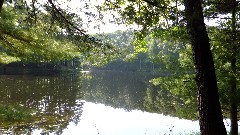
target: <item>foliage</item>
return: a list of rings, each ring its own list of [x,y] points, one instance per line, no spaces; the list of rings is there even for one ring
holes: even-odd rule
[[[85,58],[81,60],[87,60],[96,63],[100,63],[105,62],[110,59],[110,56],[114,55],[115,49],[109,44],[96,39],[86,34],[84,30],[80,29],[82,25],[81,18],[76,14],[71,12],[72,10],[61,8],[59,4],[50,0],[47,2],[39,2],[35,0],[30,2],[24,1],[17,1],[5,2],[1,12],[0,25],[0,51],[2,57],[0,62],[5,63],[10,63],[15,61],[32,62],[32,61],[39,62],[46,62],[63,60],[67,60],[75,58]]]
[[[131,55],[134,51],[132,44],[134,40],[134,32],[129,30],[125,31],[121,31],[119,30],[112,33],[107,33],[100,35],[96,35],[96,38],[98,38],[103,41],[112,44],[117,49],[117,53],[116,57],[120,59],[126,60],[127,61],[131,59],[132,59]]]
[[[185,53],[191,54],[189,47],[189,45],[185,45],[179,42],[173,42],[162,39],[155,38],[150,35],[146,37],[146,47],[145,51],[141,51],[137,53],[134,50],[133,43],[135,39],[134,36],[134,31],[118,31],[111,33],[103,34],[101,38],[104,42],[106,40],[117,48],[117,52],[119,52],[107,65],[103,66],[106,69],[116,69],[124,71],[136,71],[136,69],[147,71],[154,70],[157,72],[166,72],[174,69],[179,72],[179,68],[184,67],[188,66],[188,69],[182,68],[183,72],[185,72],[185,70],[192,70],[192,62],[186,57],[189,56]],[[186,52],[186,48],[188,48],[187,50]]]
[[[4,52],[0,52],[0,63],[2,63],[6,64],[18,61],[20,61],[20,58],[8,55],[8,54]]]
[[[235,50],[232,47],[235,45],[232,45],[232,35],[230,31],[229,33],[229,29],[227,29],[221,26],[221,28],[211,28],[211,31],[210,38],[212,38],[212,45],[213,43],[212,50],[214,55],[216,71],[218,79],[218,83],[220,95],[220,99],[227,118],[230,108],[229,106],[231,98],[230,96],[231,94],[230,88],[231,90],[231,85],[230,80],[232,76],[235,76],[236,78],[237,90],[236,88],[237,93],[239,93],[239,85],[240,79],[239,81],[240,70],[239,51]],[[234,73],[231,68],[231,63],[233,51],[236,51],[236,72]],[[240,94],[236,94],[237,101],[238,109],[240,104],[240,102],[239,98]],[[240,39],[237,39],[237,43],[238,41]]]
[[[26,23],[21,23],[25,16],[24,15],[20,16],[18,12],[13,9],[14,8],[7,6],[1,13],[1,29],[0,27],[1,35],[1,39],[2,51],[6,52],[9,56],[14,56],[23,61],[31,61],[35,60],[42,61],[51,61],[57,59],[67,59],[79,56],[79,52],[77,52],[77,48],[70,42],[66,39],[61,41],[56,39],[53,34],[55,33],[50,33],[46,34],[45,31],[51,25],[41,20],[33,27],[28,27]],[[7,61],[4,62],[7,63]]]
[[[134,44],[135,48],[134,52],[145,52],[147,48],[147,41],[148,41],[146,37],[150,34],[152,38],[161,38],[161,41],[175,41],[177,40],[182,41],[186,41],[187,38],[186,33],[185,22],[182,15],[183,14],[183,10],[181,7],[183,1],[176,1],[168,0],[156,1],[146,0],[134,1],[126,0],[118,1],[114,1],[108,0],[110,1],[106,1],[102,7],[103,10],[114,10],[118,12],[122,17],[123,21],[127,24],[135,24],[141,27],[141,31],[135,31],[135,39]]]

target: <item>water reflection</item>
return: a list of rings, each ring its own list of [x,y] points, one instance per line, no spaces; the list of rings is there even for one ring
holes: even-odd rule
[[[57,135],[64,134],[68,134],[74,131],[74,127],[80,131],[73,134],[79,134],[79,133],[92,135],[93,134],[109,134],[111,129],[115,129],[114,134],[122,133],[123,128],[127,129],[124,134],[150,133],[141,129],[148,130],[155,128],[151,130],[152,134],[158,133],[158,129],[164,129],[163,132],[169,132],[174,123],[180,121],[176,117],[171,124],[167,123],[167,128],[163,115],[148,113],[144,113],[141,111],[148,111],[156,113],[163,113],[164,115],[179,116],[175,114],[177,108],[181,108],[182,103],[180,98],[174,98],[163,92],[160,94],[155,90],[159,91],[158,88],[153,87],[147,83],[149,79],[153,78],[155,76],[144,74],[120,72],[113,72],[107,71],[103,72],[87,72],[80,74],[64,76],[0,76],[0,105],[19,105],[28,110],[33,111],[30,118],[17,121],[0,120],[0,134],[37,134],[35,133],[44,134],[52,133]],[[94,120],[91,122],[91,129],[86,127],[90,120]],[[161,104],[158,104],[160,100],[161,98]],[[101,118],[101,121],[95,121]],[[149,102],[154,100],[157,102]],[[106,110],[102,112],[102,114],[100,110]],[[162,128],[164,124],[166,128]],[[111,106],[110,108],[105,106]],[[89,129],[87,131],[83,129]],[[104,123],[105,121],[109,123]]]
[[[0,76],[0,105],[20,105],[27,109],[33,109],[32,117],[26,120],[18,121],[13,121],[1,120],[0,126],[1,128],[0,134],[9,134],[7,133],[16,134],[30,134],[35,129],[40,129],[42,133],[46,134],[47,133],[54,132],[57,134],[61,134],[64,129],[68,126],[69,122],[73,122],[77,125],[80,119],[82,112],[82,102],[76,102],[76,99],[81,96],[79,89],[80,85],[80,81],[76,77],[70,76],[60,77],[20,76]]]
[[[124,72],[117,72],[106,71],[102,72],[91,72],[82,76],[84,78],[83,81],[82,90],[84,94],[83,96],[85,100],[97,103],[101,103],[116,108],[124,108],[124,109],[129,111],[134,109],[143,110],[144,106],[144,97],[146,94],[147,81],[154,76],[147,74],[132,73]]]
[[[195,120],[198,118],[197,111],[197,106],[196,102],[189,103],[185,101],[185,98],[179,97],[170,92],[166,90],[160,89],[160,86],[155,86],[147,82],[151,79],[155,77],[154,75],[148,74],[133,73],[123,72],[116,72],[106,71],[104,72],[92,72],[86,74],[82,76],[84,81],[82,88],[84,94],[83,98],[90,102],[100,103],[111,106],[115,108],[123,108],[128,111],[135,110],[139,110],[167,115],[188,119]]]
[[[130,113],[123,109],[115,109],[111,107],[107,106],[103,104],[98,104],[86,102],[83,107],[83,113],[81,117],[81,122],[76,126],[71,126],[67,128],[69,129],[64,131],[62,135],[181,135],[189,134],[194,135],[198,135],[194,133],[198,132],[199,125],[197,121],[193,122],[188,120],[180,119],[175,117],[165,116],[161,114],[154,113],[150,113],[137,110],[132,110]]]

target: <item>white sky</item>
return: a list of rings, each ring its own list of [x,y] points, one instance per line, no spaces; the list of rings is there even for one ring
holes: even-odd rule
[[[95,6],[98,6],[102,4],[104,0],[72,0],[72,1],[67,4],[67,5],[73,9],[73,13],[74,12],[80,15],[80,16],[83,20],[83,23],[86,25],[83,25],[83,29],[85,29],[86,30],[88,34],[99,33],[108,33],[113,32],[117,30],[125,30],[131,28],[136,29],[139,27],[137,26],[127,26],[123,24],[119,25],[113,23],[114,19],[113,20],[112,14],[119,17],[117,12],[109,11],[105,13],[100,13],[103,15],[103,19],[100,19],[101,16],[97,10]],[[85,12],[91,12],[97,16],[95,17],[90,17],[83,13]],[[88,4],[88,9],[86,9],[86,5]]]

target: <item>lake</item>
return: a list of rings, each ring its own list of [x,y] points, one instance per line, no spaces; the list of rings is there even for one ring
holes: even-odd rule
[[[199,128],[198,121],[188,120],[182,118],[178,118],[179,114],[185,111],[178,111],[177,108],[181,108],[182,103],[173,102],[173,100],[169,94],[164,94],[160,97],[154,98],[149,97],[149,90],[154,97],[154,93],[158,92],[159,88],[152,86],[148,81],[157,75],[155,75],[126,72],[100,71],[95,71],[89,72],[88,71],[77,74],[53,76],[12,75],[0,75],[0,105],[9,109],[2,114],[0,125],[0,134],[24,134],[43,135],[47,134],[66,135],[148,135],[181,134],[195,134],[199,133]],[[153,110],[150,103],[154,99],[160,102]],[[192,113],[190,111],[188,115]]]

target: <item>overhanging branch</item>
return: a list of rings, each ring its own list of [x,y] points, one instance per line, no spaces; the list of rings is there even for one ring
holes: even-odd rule
[[[81,34],[79,35],[87,35],[85,33],[87,32],[85,31],[81,29],[80,29],[67,19],[56,6],[52,1],[53,0],[48,0],[48,1],[56,12],[57,13],[60,15],[61,19],[63,19],[65,23],[69,25],[75,29]]]

